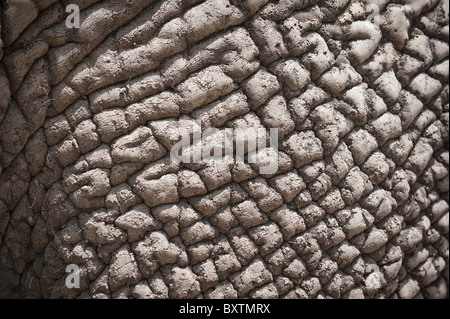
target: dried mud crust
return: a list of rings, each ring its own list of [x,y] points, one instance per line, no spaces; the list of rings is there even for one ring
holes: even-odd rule
[[[448,298],[449,270],[449,171],[448,0],[345,0],[329,1],[307,0],[164,0],[101,1],[97,0],[0,1],[0,297],[27,298]],[[260,162],[251,165],[230,159],[220,163],[178,164],[171,162],[169,152],[174,143],[167,131],[186,127],[193,120],[202,120],[203,128],[279,128],[278,170],[272,175],[259,174]],[[72,2],[81,8],[81,29],[67,29],[65,7]],[[80,266],[80,289],[68,289],[65,285],[67,264]],[[381,14],[371,20],[374,4]]]

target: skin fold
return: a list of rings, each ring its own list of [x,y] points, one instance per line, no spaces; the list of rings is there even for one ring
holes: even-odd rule
[[[402,298],[448,298],[449,268],[449,171],[448,0],[346,0],[330,1],[308,0],[126,0],[0,0],[0,298],[269,298]],[[220,152],[220,158],[204,157],[195,162],[173,162],[170,151],[180,148],[183,133],[188,142],[203,134],[206,140],[192,144]],[[231,138],[225,147],[223,136],[229,132],[242,132],[248,129],[269,134],[276,129],[277,147],[255,153],[256,144]],[[67,27],[72,11],[66,9],[71,3],[79,7],[79,28]],[[241,141],[242,161],[231,152]],[[276,169],[264,170],[275,157]]]

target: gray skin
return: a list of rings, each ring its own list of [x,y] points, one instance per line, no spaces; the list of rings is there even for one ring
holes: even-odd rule
[[[449,200],[448,1],[340,0],[336,1],[204,0],[113,0],[0,0],[0,298],[448,298],[449,272]],[[169,130],[185,130],[193,135],[192,120],[202,120],[202,129],[219,128],[219,135],[227,129],[278,128],[277,170],[271,173],[259,173],[270,153],[242,163],[232,157],[222,161],[203,160],[198,163],[173,163],[169,152],[180,139],[170,137]],[[77,4],[80,9],[80,29],[66,27],[66,5]],[[79,288],[66,286],[68,264],[79,266]]]

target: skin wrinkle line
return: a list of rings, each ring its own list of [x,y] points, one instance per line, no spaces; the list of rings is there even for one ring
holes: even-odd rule
[[[76,68],[77,66],[78,65],[87,59],[92,52],[90,52],[87,57],[86,55],[80,62],[73,66],[72,70]],[[107,35],[105,38],[99,45],[100,46],[105,42],[109,40],[113,41]],[[175,18],[177,17],[173,18],[166,23],[168,23],[171,21],[177,19]],[[162,27],[158,30],[154,32],[156,33],[164,26],[161,26]],[[77,91],[76,88],[70,87],[74,90]],[[164,59],[165,60],[169,58],[171,57],[169,56]],[[66,77],[70,75],[70,71],[66,76]],[[113,33],[117,32],[117,29],[113,32]],[[65,82],[65,79],[63,79],[62,82]],[[113,85],[115,83],[113,83],[109,85]],[[134,77],[141,75],[139,74]],[[94,92],[90,92],[89,94],[93,93]],[[68,85],[70,86],[69,83]],[[204,40],[203,38],[202,40]],[[100,87],[99,89],[101,89]],[[80,94],[79,92],[78,94]],[[90,46],[90,43],[89,44]]]
[[[164,92],[164,89],[160,91],[157,91],[153,94],[140,97],[140,100],[130,100],[130,103],[133,103],[127,105],[131,105],[136,103],[140,103],[144,100],[148,98],[149,96]],[[145,76],[148,74],[154,73],[155,72],[151,71],[147,73],[140,74],[130,79],[135,79],[138,77]],[[187,74],[186,78],[187,78],[191,75],[199,71],[201,69],[194,69],[193,71],[188,74]],[[89,94],[90,95],[102,90],[106,88],[101,88]],[[108,107],[108,108],[121,107],[121,105],[113,105]],[[119,87],[125,88],[128,92],[129,88],[125,85]],[[206,66],[212,66],[217,64],[209,64]],[[181,56],[184,54],[182,53],[177,54]],[[166,58],[168,59],[173,58],[173,56]],[[181,83],[181,82],[175,84],[175,86]],[[118,83],[116,83],[110,86],[114,86]],[[165,89],[168,90],[167,86]],[[248,77],[251,76],[250,74]],[[202,66],[205,67],[205,65]],[[117,85],[116,88],[118,88]]]

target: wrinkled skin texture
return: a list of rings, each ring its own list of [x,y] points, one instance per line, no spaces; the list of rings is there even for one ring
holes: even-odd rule
[[[448,0],[417,1],[315,0],[280,1],[258,0],[154,0],[106,1],[92,0],[0,0],[0,298],[196,298],[447,298],[449,278],[448,223],[449,216],[448,87]],[[278,170],[273,174],[259,174],[260,163],[238,163],[234,160],[178,165],[170,161],[170,148],[176,143],[168,135],[169,128],[185,128],[190,119],[202,120],[203,128],[279,128]],[[67,29],[65,6],[78,3],[81,11],[81,29]],[[65,287],[66,265],[80,266],[80,289]],[[374,6],[380,8],[380,16],[371,16]]]

